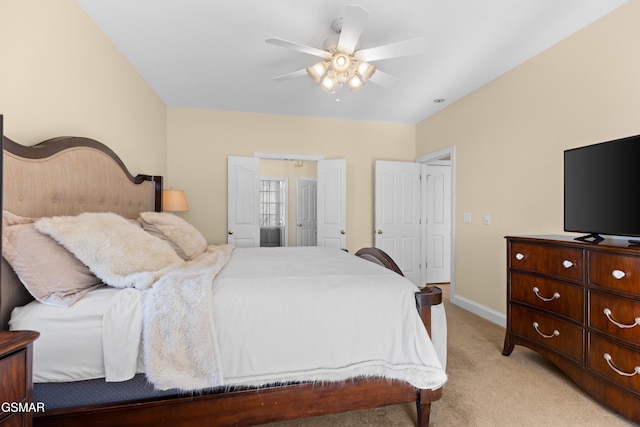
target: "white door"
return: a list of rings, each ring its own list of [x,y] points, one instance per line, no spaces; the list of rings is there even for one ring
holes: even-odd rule
[[[296,202],[295,220],[296,246],[317,246],[317,182],[315,179],[303,178],[298,178],[296,181],[296,194],[295,198]]]
[[[260,247],[259,209],[259,195],[260,167],[259,158],[253,157],[244,157],[228,156],[228,243],[237,247]]]
[[[421,227],[422,205],[420,176],[423,165],[417,163],[384,161],[375,161],[375,246],[383,250],[397,263],[404,275],[417,285],[422,285],[421,252]]]
[[[426,256],[427,262],[425,283],[444,283],[450,282],[451,218],[451,166],[427,165],[425,174],[426,178],[426,216],[427,220],[426,233]]]
[[[346,159],[335,159],[331,160],[319,160],[317,166],[317,245],[322,246],[346,249],[346,192],[347,186],[346,163]]]

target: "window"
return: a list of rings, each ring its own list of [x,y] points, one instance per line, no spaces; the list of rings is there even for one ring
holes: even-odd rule
[[[286,190],[286,181],[279,179],[260,179],[260,227],[279,227],[283,226],[285,222]]]

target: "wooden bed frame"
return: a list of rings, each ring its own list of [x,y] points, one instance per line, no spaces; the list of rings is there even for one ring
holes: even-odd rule
[[[230,391],[205,393],[187,397],[165,397],[54,410],[36,414],[33,419],[35,426],[190,426],[194,425],[243,426],[412,402],[417,403],[417,426],[427,426],[429,422],[430,404],[441,397],[443,389],[429,390],[419,389],[401,381],[382,379],[354,379],[346,382],[315,384],[305,383],[268,387],[237,389]],[[3,155],[0,167],[3,178],[3,208],[21,216],[36,217],[79,214],[84,211],[113,211],[129,218],[136,218],[141,211],[160,210],[162,183],[161,177],[144,175],[132,176],[117,155],[103,144],[87,138],[65,137],[51,139],[31,147],[22,146],[2,136]],[[0,290],[0,329],[7,329],[7,323],[11,310],[32,300],[6,261],[2,258]],[[427,329],[431,333],[431,306],[441,304],[442,296],[439,288],[430,288],[416,293],[416,306]],[[363,248],[357,255],[403,274],[391,258],[376,248]]]

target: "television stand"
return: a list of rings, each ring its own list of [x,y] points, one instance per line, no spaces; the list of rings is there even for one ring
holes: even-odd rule
[[[603,241],[604,239],[603,237],[596,233],[592,233],[587,235],[579,237],[576,237],[575,240],[592,243],[598,243]]]

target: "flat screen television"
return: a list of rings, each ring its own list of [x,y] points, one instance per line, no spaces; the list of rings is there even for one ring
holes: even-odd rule
[[[640,237],[640,209],[638,205],[640,201],[640,135],[567,150],[564,153],[564,231],[587,234],[576,239],[596,243],[603,240],[602,235]],[[632,239],[630,243],[639,243],[638,240]]]

